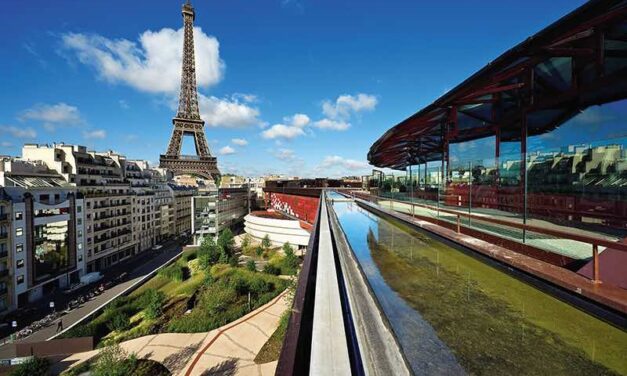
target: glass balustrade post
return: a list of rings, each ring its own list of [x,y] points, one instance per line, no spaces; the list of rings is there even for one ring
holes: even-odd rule
[[[468,196],[468,215],[469,213],[468,221],[468,225],[470,228],[471,224],[471,218],[470,216],[472,212],[471,208],[472,206],[472,163],[470,160],[468,164],[469,171],[468,184],[469,191]]]

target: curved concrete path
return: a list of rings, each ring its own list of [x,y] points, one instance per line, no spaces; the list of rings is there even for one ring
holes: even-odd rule
[[[267,304],[231,323],[209,332],[199,333],[165,333],[145,336],[120,343],[122,347],[129,353],[134,353],[140,358],[152,359],[163,364],[175,375],[183,376],[214,375],[226,374],[231,375],[274,375],[277,361],[263,364],[256,364],[253,359],[278,326],[281,314],[289,307],[289,301],[286,290]],[[78,364],[91,358],[97,354],[99,349],[87,352],[74,354],[62,360],[62,363]]]

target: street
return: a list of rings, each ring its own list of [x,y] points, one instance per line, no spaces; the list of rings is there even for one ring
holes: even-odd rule
[[[56,306],[61,314],[59,318],[47,326],[16,342],[34,342],[48,340],[56,334],[59,320],[62,320],[63,328],[67,329],[73,324],[108,302],[113,298],[131,286],[137,283],[144,277],[168,261],[181,252],[182,246],[177,242],[171,241],[164,244],[163,248],[158,251],[148,250],[128,262],[117,265],[104,273],[104,278],[96,283],[82,288],[68,295],[59,292],[50,297],[43,298],[44,302],[38,304],[37,312],[31,315],[27,321],[29,323],[39,319],[50,313],[51,309],[45,308],[50,300],[54,301]],[[124,272],[128,273],[126,279],[121,283],[114,285],[99,295],[67,313],[63,312],[67,306],[67,302],[94,289],[101,284],[118,276]],[[8,344],[0,346],[0,359],[3,359],[12,352]],[[24,316],[17,313],[17,320],[24,320]],[[19,324],[26,324],[25,321]]]

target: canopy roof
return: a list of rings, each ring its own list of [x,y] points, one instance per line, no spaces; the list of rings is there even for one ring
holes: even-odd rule
[[[528,137],[551,131],[589,106],[627,98],[627,0],[592,0],[506,52],[431,104],[387,131],[370,148],[368,159],[374,166],[402,169],[410,165],[443,159],[449,143],[458,143],[496,135],[503,141],[521,140],[524,121],[526,122]]]

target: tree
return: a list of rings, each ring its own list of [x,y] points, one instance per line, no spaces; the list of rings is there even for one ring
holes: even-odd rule
[[[200,248],[198,252],[199,263],[201,268],[205,269],[215,264],[219,261],[220,255],[220,251],[212,236],[205,236],[202,241]]]
[[[263,248],[267,249],[271,247],[271,242],[268,234],[266,234],[263,238],[261,244]]]
[[[298,265],[298,259],[293,250],[289,242],[286,242],[283,246],[282,248],[285,255],[284,264],[287,269],[289,269],[290,274],[294,272],[295,272],[296,268]]]
[[[234,237],[230,229],[227,228],[221,232],[218,238],[217,243],[218,248],[220,252],[220,258],[219,263],[228,263],[233,255],[234,245]]]
[[[250,259],[250,261],[249,259],[246,265],[246,268],[250,271],[256,272],[256,265],[254,260]]]

